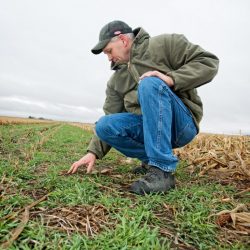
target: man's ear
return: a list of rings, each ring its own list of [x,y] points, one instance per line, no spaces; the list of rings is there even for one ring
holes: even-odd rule
[[[129,38],[125,35],[124,34],[120,34],[119,37],[123,43],[125,47],[127,47],[129,42]]]

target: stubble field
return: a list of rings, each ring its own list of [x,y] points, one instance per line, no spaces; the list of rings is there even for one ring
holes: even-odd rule
[[[135,160],[128,162],[124,156],[113,149],[103,160],[97,162],[95,170],[91,175],[87,175],[84,167],[74,175],[65,174],[72,163],[84,155],[89,141],[92,135],[92,126],[88,124],[71,124],[48,121],[36,122],[31,119],[7,121],[2,116],[0,123],[0,249],[188,249],[250,249],[250,136],[232,136],[201,134],[189,145],[175,151],[181,160],[176,173],[177,188],[165,194],[138,196],[127,192],[127,187],[140,176],[136,176],[130,173],[132,167],[140,163]]]

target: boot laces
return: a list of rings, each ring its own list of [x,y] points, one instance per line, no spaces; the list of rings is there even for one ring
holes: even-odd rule
[[[157,177],[159,179],[160,178],[159,173],[155,171],[155,169],[150,168],[148,173],[146,174],[144,178],[145,180],[150,182],[155,180]]]

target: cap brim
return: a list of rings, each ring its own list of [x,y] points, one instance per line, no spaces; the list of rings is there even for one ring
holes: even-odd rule
[[[109,39],[107,39],[105,40],[101,41],[90,51],[94,54],[100,54],[109,42],[111,40]]]

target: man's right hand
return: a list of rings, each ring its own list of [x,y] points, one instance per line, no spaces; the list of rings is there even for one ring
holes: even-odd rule
[[[87,168],[87,173],[91,173],[94,167],[96,159],[96,155],[90,152],[88,153],[79,160],[75,162],[71,165],[71,167],[67,173],[70,174],[74,174],[80,166],[81,166],[85,165]]]

